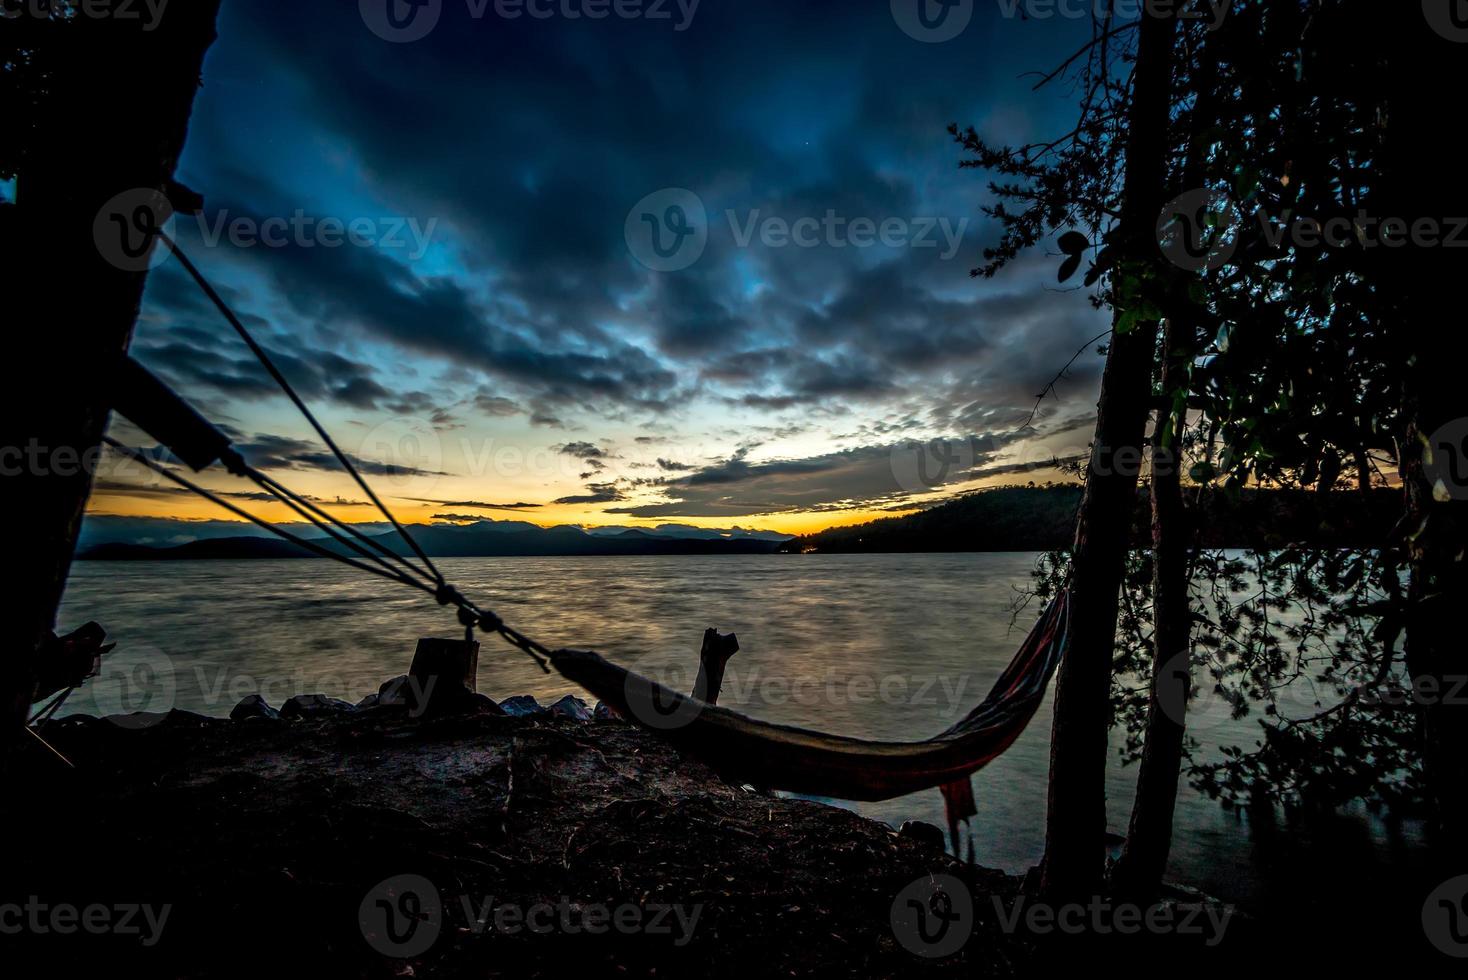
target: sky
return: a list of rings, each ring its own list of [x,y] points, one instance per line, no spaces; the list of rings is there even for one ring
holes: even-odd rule
[[[985,175],[957,168],[962,154],[945,130],[952,121],[1014,145],[1066,131],[1074,115],[1065,86],[1032,92],[1033,79],[1075,51],[1090,29],[1085,19],[1008,17],[1009,0],[959,0],[944,21],[935,0],[878,0],[618,0],[338,0],[307,4],[226,0],[177,176],[206,200],[203,214],[174,218],[175,235],[404,520],[514,519],[553,524],[767,528],[794,534],[899,513],[974,487],[1059,478],[1050,461],[1086,450],[1102,360],[1087,352],[1027,430],[1036,394],[1105,323],[1084,292],[1060,288],[1053,241],[990,281],[969,277],[998,230],[978,209],[991,199]],[[151,270],[133,353],[229,434],[252,462],[349,521],[377,516],[172,258]],[[98,478],[92,513],[193,520],[222,515],[116,461]],[[284,518],[222,472],[200,478],[271,518]],[[120,420],[113,434],[137,446],[149,439]]]

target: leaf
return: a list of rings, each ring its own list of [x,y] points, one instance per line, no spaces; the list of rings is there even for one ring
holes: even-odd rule
[[[1217,476],[1217,472],[1213,464],[1205,461],[1194,464],[1189,471],[1189,476],[1192,481],[1199,484],[1211,483]]]
[[[1058,281],[1064,283],[1075,275],[1079,267],[1082,260],[1082,255],[1078,254],[1073,254],[1063,262],[1058,272]]]
[[[1060,236],[1058,243],[1062,253],[1071,256],[1080,256],[1086,249],[1090,247],[1090,243],[1086,236],[1076,231],[1071,231]]]

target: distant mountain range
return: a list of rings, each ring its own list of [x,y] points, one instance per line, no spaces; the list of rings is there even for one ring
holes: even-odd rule
[[[408,530],[431,557],[702,554],[766,554],[775,552],[790,536],[764,531],[731,530],[721,531],[666,524],[655,528],[583,528],[566,525],[544,528],[528,522],[487,520],[468,524],[413,525]],[[278,538],[255,535],[208,536],[180,543],[143,543],[133,540],[106,540],[83,547],[79,560],[158,560],[286,558],[318,557],[312,551]],[[370,536],[398,554],[407,554],[407,547],[394,532],[379,531],[375,526]],[[351,554],[349,549],[317,534],[312,543],[338,553]],[[292,533],[307,537],[293,526]]]
[[[1083,490],[1079,485],[999,488],[971,493],[914,514],[832,529],[792,539],[782,547],[783,551],[828,553],[893,552],[1041,551],[1069,548],[1074,538],[1075,521]],[[1382,545],[1401,512],[1401,491],[1377,488],[1368,495],[1343,491],[1324,494],[1303,491],[1246,490],[1232,497],[1220,493],[1211,495],[1201,516],[1189,504],[1187,517],[1200,528],[1199,539],[1204,547],[1238,548],[1257,547],[1274,548],[1296,543],[1328,547],[1370,547]],[[1141,547],[1149,541],[1150,516],[1146,490],[1139,490],[1132,528],[1133,540]]]
[[[1068,548],[1083,488],[1072,484],[993,489],[967,494],[917,513],[797,537],[740,528],[717,530],[668,523],[654,528],[555,526],[546,529],[529,522],[484,520],[468,524],[412,525],[409,531],[431,557],[609,555],[906,552],[1035,551]],[[1371,547],[1383,542],[1400,512],[1400,492],[1380,488],[1371,493],[1247,490],[1233,497],[1213,494],[1202,515],[1188,514],[1201,525],[1200,540],[1207,547],[1277,547],[1292,543]],[[258,532],[246,535],[230,522],[161,522],[157,519],[88,518],[79,558],[83,560],[147,560],[296,558],[313,557],[310,551]],[[1145,491],[1139,491],[1132,532],[1139,546],[1148,541],[1149,515]],[[407,546],[384,525],[357,525],[400,555]],[[311,528],[316,544],[347,552]],[[177,540],[181,534],[200,531],[193,540]],[[300,525],[292,525],[293,532],[306,536]]]

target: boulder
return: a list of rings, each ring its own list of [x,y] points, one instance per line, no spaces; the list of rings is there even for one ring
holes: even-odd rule
[[[621,715],[613,708],[602,701],[598,701],[593,712],[593,718],[598,721],[619,721],[623,720]]]
[[[585,722],[592,720],[592,714],[585,702],[576,696],[567,694],[550,706],[549,711],[553,715],[569,718],[576,721]]]
[[[504,716],[508,713],[494,700],[483,694],[475,692],[471,697],[471,708],[479,713]]]
[[[293,696],[285,702],[280,711],[280,717],[293,719],[298,718],[307,720],[340,715],[356,711],[356,706],[348,702],[317,693]]]
[[[140,729],[158,726],[192,728],[205,727],[218,720],[193,712],[175,708],[162,712],[151,712],[143,711],[117,715],[106,716],[105,721],[119,728],[132,729]]]
[[[280,712],[270,706],[260,694],[252,694],[241,700],[232,710],[229,716],[231,720],[242,721],[258,719],[271,720],[280,720]]]
[[[943,830],[937,826],[927,822],[915,820],[907,820],[901,826],[898,832],[900,836],[908,838],[922,845],[940,851],[945,849],[945,835]]]
[[[533,696],[525,695],[518,695],[502,701],[499,706],[505,714],[516,717],[528,717],[542,715],[547,713],[547,709],[540,705]]]
[[[409,680],[407,675],[400,675],[384,682],[377,693],[369,695],[357,703],[356,707],[360,709],[383,706],[404,706],[407,702],[405,692]]]

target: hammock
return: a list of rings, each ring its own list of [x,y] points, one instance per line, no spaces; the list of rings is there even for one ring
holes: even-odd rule
[[[950,787],[945,795],[965,793],[968,776],[1004,752],[1026,727],[1039,706],[1066,645],[1069,614],[1068,592],[1063,591],[1052,601],[982,703],[948,730],[921,742],[894,742],[863,740],[756,720],[728,709],[707,704],[671,690],[587,651],[558,651],[550,656],[553,668],[614,708],[624,717],[704,761],[727,778],[773,789],[858,801],[879,801],[934,787]]]

